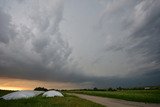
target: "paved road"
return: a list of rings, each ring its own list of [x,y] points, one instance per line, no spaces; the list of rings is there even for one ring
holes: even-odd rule
[[[79,94],[71,94],[77,96],[83,99],[89,100],[93,102],[101,104],[108,107],[160,107],[160,104],[147,104],[149,103],[145,104],[147,103],[135,102],[122,100],[118,99],[106,98],[94,96]]]

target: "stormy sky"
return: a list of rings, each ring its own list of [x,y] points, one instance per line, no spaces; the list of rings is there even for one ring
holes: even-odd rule
[[[45,85],[48,83],[50,88],[58,86],[59,83],[63,85],[59,88],[71,87],[78,88],[79,85],[82,88],[100,87],[100,88],[124,86],[125,87],[139,86],[160,85],[160,8],[160,0],[0,0],[0,80],[6,80],[1,82],[1,86],[9,86],[9,84],[6,85],[6,81],[21,81],[25,80],[34,84],[41,82],[41,85]],[[25,82],[17,82],[20,86]]]

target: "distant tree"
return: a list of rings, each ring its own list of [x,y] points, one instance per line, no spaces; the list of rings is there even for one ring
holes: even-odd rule
[[[117,90],[123,90],[123,88],[122,87],[118,87]]]
[[[48,89],[43,87],[37,87],[33,90],[38,91],[48,91]]]
[[[108,87],[108,91],[112,91],[114,90],[110,87],[109,89]]]
[[[57,90],[55,89],[48,89],[51,90]]]
[[[96,91],[99,89],[96,87],[94,87],[93,90]]]
[[[117,90],[110,87],[109,89],[108,87],[108,91],[117,91]]]

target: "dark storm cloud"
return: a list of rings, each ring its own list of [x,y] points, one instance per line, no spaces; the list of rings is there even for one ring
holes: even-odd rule
[[[116,87],[120,87],[118,86],[125,87],[133,87],[138,86],[136,87],[140,86],[138,87],[145,86],[151,86],[155,85],[159,86],[160,85],[159,81],[160,81],[159,77],[160,75],[160,70],[153,70],[155,71],[150,71],[141,75],[134,76],[134,73],[133,76],[130,76],[130,74],[127,78],[127,76],[122,78],[118,77],[114,76],[116,77],[108,77],[96,78],[92,79],[93,83],[96,83],[92,86],[95,86],[101,88]]]
[[[142,18],[143,20],[137,29],[136,27],[134,31],[130,36],[130,39],[136,43],[137,43],[136,45],[129,49],[128,50],[129,54],[132,55],[137,53],[142,55],[145,58],[143,62],[140,62],[145,64],[148,65],[140,70],[146,71],[149,70],[147,71],[153,70],[157,71],[157,69],[160,69],[159,64],[160,66],[160,48],[159,50],[160,42],[160,35],[159,37],[160,31],[160,11],[159,13],[160,7],[160,2],[157,0],[153,1],[144,1],[140,3],[137,7],[138,7],[137,11],[134,13],[139,15],[142,11],[143,15],[138,18]],[[154,65],[148,68],[146,67],[150,65]],[[143,40],[140,42],[138,41]],[[148,7],[149,5],[149,9]]]
[[[18,2],[14,1],[7,2],[3,1],[6,6],[0,5],[0,16],[0,77],[5,77],[35,80],[49,81],[81,83],[90,83],[90,85],[99,87],[120,86],[153,85],[159,85],[160,79],[159,80],[160,72],[160,23],[160,1],[158,0],[135,1],[131,0],[123,0],[106,2],[106,7],[102,13],[99,23],[99,27],[98,31],[106,38],[105,46],[98,50],[98,54],[93,61],[94,65],[100,65],[99,68],[104,67],[105,72],[102,72],[100,68],[95,75],[91,70],[85,71],[71,60],[72,50],[68,43],[64,38],[64,35],[60,31],[59,25],[63,19],[64,5],[63,1],[56,0],[40,1],[22,1],[18,0]],[[100,74],[102,76],[96,76],[96,74]]]
[[[36,80],[46,81],[69,82],[74,82],[78,83],[85,82],[88,80],[86,76],[81,73],[81,69],[78,69],[74,63],[72,66],[71,62],[70,55],[72,51],[67,42],[63,39],[63,35],[59,31],[59,25],[63,17],[63,1],[56,0],[52,4],[53,0],[47,2],[43,1],[40,1],[39,4],[33,4],[33,8],[31,5],[32,1],[26,2],[20,2],[23,6],[19,11],[18,9],[19,14],[13,13],[4,13],[1,10],[0,23],[1,21],[0,27],[2,32],[1,34],[1,38],[3,37],[0,42],[0,77],[6,77],[23,79]],[[14,15],[19,15],[17,20],[13,19]],[[31,10],[32,11],[26,12],[29,5]],[[51,6],[48,9],[46,6],[49,2]],[[19,2],[15,2],[15,6],[19,6]],[[15,11],[14,6],[9,7]],[[16,38],[11,39],[10,34]],[[23,20],[23,22],[19,22],[19,19]],[[11,25],[11,21],[15,26]],[[9,6],[13,4],[7,4]],[[23,13],[25,10],[26,14]]]
[[[7,43],[8,43],[10,39],[14,37],[15,33],[14,30],[13,30],[9,28],[14,26],[11,24],[11,17],[4,12],[3,12],[1,8],[0,9],[0,25],[1,23],[0,28],[0,42]]]
[[[160,62],[159,64],[160,58],[160,48],[159,50],[160,42],[160,35],[159,37],[160,32],[159,27],[160,29],[160,1],[158,0],[131,1],[121,0],[117,2],[111,1],[107,4],[106,9],[101,16],[99,24],[102,25],[101,30],[103,33],[107,38],[106,46],[104,50],[105,50],[106,56],[108,52],[110,52],[119,55],[119,53],[122,53],[126,56],[122,56],[127,63],[126,65],[130,68],[132,68],[132,70],[126,71],[128,69],[124,69],[124,71],[129,72],[127,73],[133,72],[141,74],[143,72],[148,72],[154,69],[160,69]],[[105,57],[105,54],[103,54],[102,57]],[[124,61],[120,61],[121,64]],[[100,60],[103,58],[99,58]],[[115,60],[114,57],[113,60]]]
[[[63,9],[63,1],[52,1],[45,1],[47,2],[39,1],[37,5],[33,1],[23,2],[20,3],[25,7],[20,7],[20,10],[16,10],[15,7],[21,5],[17,1],[12,7],[12,2],[7,4],[7,5],[11,10],[20,12],[19,14],[15,13],[4,13],[1,9],[0,14],[0,29],[1,33],[0,38],[0,75],[6,77],[22,78],[26,79],[39,80],[61,80],[59,79],[65,80],[61,77],[66,77],[68,72],[72,72],[69,67],[66,66],[69,61],[69,57],[71,53],[71,49],[68,44],[62,37],[61,33],[59,31],[59,24],[62,19]],[[28,6],[30,6],[31,11],[27,12]],[[46,5],[51,5],[48,9]],[[10,37],[15,35],[15,38]],[[19,19],[23,20],[22,23]],[[18,17],[18,21],[16,18],[14,17]],[[34,3],[33,6],[30,4]],[[25,10],[26,14],[23,13]],[[11,25],[11,21],[12,23],[14,25]]]
[[[144,42],[141,42],[135,46],[133,48],[129,49],[129,52],[133,54],[137,52],[139,52],[143,54],[143,56],[144,56],[150,60],[150,61],[154,61],[154,63],[159,63],[160,61],[160,48],[159,50],[160,42],[160,35],[159,37],[160,31],[160,14],[158,18],[157,16],[157,19],[155,19],[151,22],[144,26],[144,28],[139,31],[135,32],[131,37],[133,41],[135,41],[142,38],[146,38],[146,39],[142,41]]]

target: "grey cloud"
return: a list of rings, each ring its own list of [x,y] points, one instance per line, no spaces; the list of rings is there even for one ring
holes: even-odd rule
[[[60,24],[63,20],[64,5],[63,1],[54,0],[42,1],[44,0],[37,1],[27,0],[24,2],[13,2],[8,3],[4,6],[0,5],[2,9],[0,9],[0,77],[5,77],[26,79],[33,80],[68,82],[72,82],[81,84],[86,83],[90,84],[90,86],[104,87],[115,86],[123,86],[150,85],[154,84],[159,85],[160,57],[160,49],[159,51],[160,43],[160,17],[159,8],[160,2],[157,0],[144,1],[138,0],[137,1],[129,0],[112,1],[106,2],[106,7],[102,12],[98,25],[99,28],[96,32],[97,35],[102,35],[102,38],[96,37],[98,38],[95,44],[93,41],[92,50],[88,49],[86,53],[82,50],[84,54],[83,58],[93,58],[84,55],[91,55],[93,51],[94,58],[87,62],[92,63],[91,66],[86,62],[82,62],[82,67],[75,63],[72,54],[72,49],[69,44],[64,38],[64,36],[60,29]],[[91,69],[84,71],[83,66],[86,66]],[[6,12],[5,10],[7,6],[11,8]],[[94,50],[94,44],[96,48]],[[78,48],[73,46],[71,47]]]
[[[155,85],[159,86],[160,84],[159,85],[160,78],[159,80],[160,72],[159,70],[153,70],[155,71],[150,71],[143,74],[144,75],[139,75],[133,76],[136,74],[130,74],[127,76],[123,78],[114,76],[112,77],[107,77],[95,78],[91,80],[96,82],[92,82],[96,84],[92,85],[100,88],[116,87],[120,87],[118,86],[125,87],[135,87],[136,85],[136,87],[140,86],[138,87],[147,86],[151,86]]]
[[[11,24],[12,19],[11,21],[11,16],[2,11],[1,7],[0,9],[0,42],[6,43],[10,42],[8,41],[13,38],[15,34],[14,30],[13,30],[9,28],[14,26]]]
[[[19,25],[14,25],[19,29],[14,33],[10,33],[15,36],[17,36],[5,45],[1,44],[0,47],[1,52],[0,57],[0,68],[1,70],[0,75],[3,76],[21,78],[40,80],[57,80],[57,78],[63,77],[68,73],[74,71],[69,71],[67,67],[67,65],[69,62],[69,57],[71,53],[71,49],[68,44],[63,38],[60,32],[59,31],[59,23],[61,22],[63,15],[63,2],[58,0],[59,1],[51,1],[53,0],[45,2],[40,0],[39,4],[34,4],[30,7],[32,11],[26,14],[21,13],[17,16],[15,16],[23,19],[28,22],[24,22]],[[4,18],[2,20],[5,26],[2,26],[3,35],[0,37],[6,37],[7,32],[3,31],[15,30],[14,26],[7,27],[9,26],[9,19],[10,21],[12,17],[10,17],[10,19]],[[33,1],[24,2],[26,3],[21,2],[22,7],[20,11],[27,9],[28,4]],[[11,13],[13,17],[18,14],[15,13]],[[48,2],[51,3],[49,8],[47,8]],[[6,17],[5,14],[0,17]],[[10,39],[9,35],[6,39]],[[13,5],[13,7],[11,5],[11,9],[15,6]],[[28,23],[32,25],[32,26],[28,25]],[[64,79],[61,78],[63,82]],[[15,5],[19,5],[18,3]],[[7,19],[7,21],[3,20]],[[13,23],[16,23],[16,19],[15,22]],[[10,5],[12,4],[7,4]]]
[[[133,48],[129,49],[129,53],[132,55],[137,53],[142,54],[143,58],[144,56],[146,60],[143,60],[145,61],[141,63],[153,64],[153,67],[160,69],[159,66],[160,50],[158,49],[160,45],[160,36],[159,38],[160,29],[159,31],[160,25],[160,12],[158,11],[159,9],[160,2],[158,1],[142,1],[144,2],[140,3],[141,7],[141,10],[139,8],[139,11],[144,11],[142,12],[146,14],[146,15],[143,20],[145,23],[142,24],[144,25],[140,25],[139,29],[132,33],[130,37],[134,42],[135,43],[137,43],[137,45],[132,47]],[[138,42],[138,40],[143,40],[140,42]],[[149,9],[148,6],[148,5],[150,5]],[[151,66],[150,69],[153,69]],[[146,70],[145,68],[144,70]]]
[[[119,64],[122,63],[126,63],[127,67],[123,70],[129,73],[130,72],[135,72],[139,73],[139,75],[143,72],[148,72],[151,70],[155,69],[160,69],[159,66],[159,51],[158,47],[160,46],[159,29],[160,28],[159,17],[160,12],[159,11],[160,4],[159,0],[141,1],[125,1],[121,0],[123,1],[118,1],[122,4],[118,4],[118,2],[113,1],[109,2],[106,6],[106,9],[100,19],[99,25],[103,25],[103,26],[99,32],[103,32],[103,35],[107,37],[106,42],[106,46],[104,49],[105,54],[101,55],[101,57],[105,57],[107,56],[109,52],[115,54],[119,56],[124,57],[124,61],[120,61]],[[102,61],[104,59],[102,58],[98,58]],[[112,58],[112,60],[117,60],[114,58]],[[124,54],[125,55],[120,55],[120,53]],[[119,70],[117,66],[117,72]],[[126,8],[128,9],[123,9]],[[110,68],[105,68],[108,69]]]

